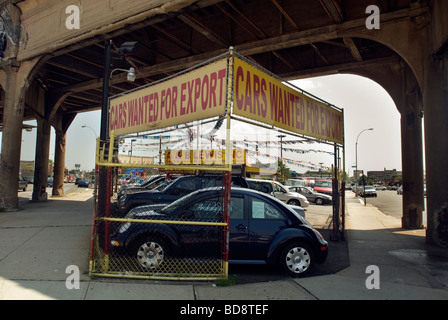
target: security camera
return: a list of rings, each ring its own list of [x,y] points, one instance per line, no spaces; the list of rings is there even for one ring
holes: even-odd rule
[[[130,42],[124,42],[118,49],[119,54],[121,55],[125,54],[129,54],[136,50],[137,46],[138,46],[138,42],[137,41],[134,41]]]

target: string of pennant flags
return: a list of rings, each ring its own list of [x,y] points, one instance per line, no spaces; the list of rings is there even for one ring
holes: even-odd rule
[[[256,158],[262,157],[268,159],[273,159],[276,161],[282,159],[278,156],[259,151],[262,149],[274,146],[278,148],[282,145],[282,150],[286,152],[301,154],[318,153],[334,156],[334,152],[316,149],[299,149],[287,147],[283,147],[283,145],[290,145],[303,144],[307,142],[302,140],[282,141],[270,141],[246,140],[233,140],[232,143],[234,148],[241,147],[246,150],[249,157]],[[178,135],[172,136],[166,135],[164,136],[141,136],[137,138],[147,140],[153,139],[153,142],[146,142],[136,141],[131,143],[127,142],[123,139],[120,147],[124,153],[131,148],[131,144],[135,151],[141,151],[145,150],[149,147],[159,147],[162,140],[164,146],[180,144],[177,148],[188,147],[192,145],[190,141],[186,141],[185,136]],[[306,169],[313,170],[321,169],[328,170],[332,168],[330,168],[321,164],[316,164],[309,161],[305,161],[292,159],[283,156],[282,161],[288,165],[291,165]],[[211,137],[206,140],[225,146],[225,140],[213,137]]]
[[[234,146],[244,146],[245,149],[253,148],[253,149],[257,150],[265,147],[285,145],[303,144],[305,141],[285,141],[281,142],[275,141],[261,141],[255,140],[251,141],[247,140],[233,140],[232,142]],[[299,149],[283,147],[282,148],[283,151],[302,154],[311,153],[323,153],[334,157],[334,152],[316,149]],[[157,142],[139,143],[133,143],[132,146],[135,147],[143,147],[160,146],[160,140],[159,136],[154,136],[152,140],[157,140]],[[184,137],[178,136],[174,136],[177,137],[177,140],[166,141],[163,143],[164,145],[168,144],[172,145],[184,142],[184,147],[189,147],[190,143],[186,142]],[[225,145],[225,140],[213,138],[209,141],[219,144],[217,145]],[[126,149],[131,147],[131,143],[125,142],[121,144],[121,147]],[[162,139],[171,139],[173,136],[163,136]],[[148,139],[142,136],[141,139]]]

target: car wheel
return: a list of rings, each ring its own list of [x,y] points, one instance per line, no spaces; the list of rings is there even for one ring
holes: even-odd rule
[[[299,200],[293,199],[291,200],[289,200],[288,203],[289,205],[293,205],[300,206],[301,204]]]
[[[155,238],[153,239],[149,239],[137,245],[136,257],[138,262],[143,268],[153,270],[158,269],[163,263],[166,258],[168,253],[168,249],[165,243],[159,239]]]
[[[315,203],[318,205],[323,205],[323,199],[319,198],[316,198]]]
[[[297,242],[289,245],[283,250],[281,257],[281,265],[286,274],[293,277],[298,277],[307,275],[310,271],[314,265],[314,255],[312,250],[308,245]]]

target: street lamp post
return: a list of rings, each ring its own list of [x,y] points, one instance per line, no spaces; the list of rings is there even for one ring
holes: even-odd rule
[[[131,142],[130,157],[130,162],[132,162],[133,148],[133,143],[137,141],[137,139],[132,139]]]
[[[106,144],[109,135],[108,130],[109,87],[111,77],[114,71],[112,68],[112,40],[105,41],[104,59],[103,82],[100,130],[100,144]],[[98,209],[95,204],[95,210],[98,217],[110,218],[110,199],[108,195],[111,191],[111,183],[108,183],[108,180],[112,179],[112,174],[111,169],[104,166],[98,166]],[[136,45],[136,42],[130,42],[128,43],[124,43],[118,50],[122,59],[124,54],[132,52]],[[105,229],[104,252],[107,256],[109,253],[109,248],[110,226],[108,221],[105,222]],[[128,72],[128,81],[135,81],[135,68],[131,68],[128,70],[123,70]],[[109,148],[113,148],[114,141],[110,141]]]
[[[91,127],[86,125],[83,125],[80,127],[84,128],[88,128],[89,129],[94,133],[96,139],[98,136],[95,130]]]
[[[287,137],[284,135],[279,135],[276,137],[280,138],[280,158],[283,163],[283,138]]]
[[[356,170],[355,185],[355,195],[358,196],[358,158],[357,153],[358,141],[359,137],[362,133],[366,131],[370,131],[375,130],[372,128],[367,128],[369,129],[365,129],[359,133],[356,140],[355,151]]]

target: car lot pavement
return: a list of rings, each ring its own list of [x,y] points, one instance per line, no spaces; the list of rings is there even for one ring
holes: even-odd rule
[[[92,222],[93,202],[91,189],[81,189],[60,198],[51,198],[45,202],[35,203],[21,200],[21,209],[14,212],[0,212],[0,300],[20,299],[25,300],[127,300],[184,300],[189,301],[226,300],[359,300],[448,299],[448,249],[425,245],[425,230],[403,230],[399,219],[385,215],[371,205],[364,206],[353,198],[352,192],[347,192],[346,241],[329,241],[333,254],[326,263],[326,267],[318,267],[311,277],[294,279],[273,275],[252,278],[246,273],[236,285],[219,288],[210,282],[179,282],[149,281],[121,279],[90,278],[88,274],[90,237]],[[330,217],[324,213],[314,213],[311,205],[307,211],[307,219],[328,238]],[[66,282],[71,273],[65,269],[72,265],[78,266],[81,274],[79,289],[67,289]]]

